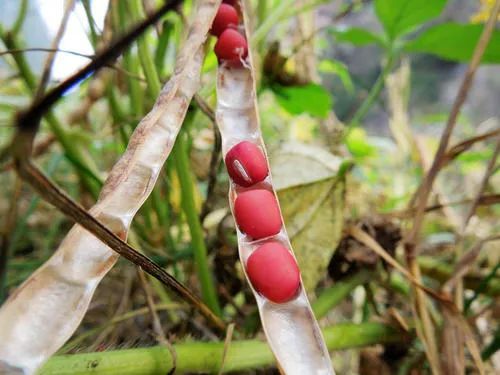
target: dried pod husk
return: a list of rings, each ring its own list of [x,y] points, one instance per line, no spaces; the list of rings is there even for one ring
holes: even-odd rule
[[[15,291],[0,309],[0,368],[18,369],[26,374],[32,373],[64,344],[76,330],[86,312],[94,292],[100,281],[116,262],[119,255],[77,224],[70,231],[52,257]],[[140,122],[130,140],[126,151],[110,172],[95,206],[89,212],[121,238],[126,239],[132,219],[152,191],[162,166],[170,153],[192,97],[199,88],[200,74],[204,55],[203,46],[221,0],[203,0],[195,11],[184,45],[179,54],[173,76],[164,87],[151,111]]]

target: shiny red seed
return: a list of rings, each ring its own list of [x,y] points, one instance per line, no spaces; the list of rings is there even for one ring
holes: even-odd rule
[[[225,30],[229,27],[235,27],[239,24],[239,19],[238,14],[236,10],[232,5],[226,4],[221,4],[221,5],[214,19],[210,33],[215,36],[218,36]]]
[[[248,47],[246,39],[236,30],[228,28],[220,34],[219,38],[214,48],[214,51],[219,60],[225,60],[234,63],[239,63],[241,59],[246,58],[248,51]]]
[[[234,214],[236,222],[241,231],[245,233],[254,239],[259,239],[274,235],[280,231],[282,224],[280,212],[276,199],[273,193],[263,189],[256,189],[243,192],[238,195],[234,203]]]
[[[243,141],[232,147],[225,157],[225,162],[229,175],[235,183],[241,186],[248,187],[257,183],[265,179],[268,174],[268,167],[265,156],[258,146],[253,143],[247,141]]]
[[[256,249],[248,259],[246,268],[247,274],[254,288],[265,297],[276,303],[283,303],[292,299],[297,293],[300,282],[299,270],[296,261],[286,247],[276,242],[269,242]]]

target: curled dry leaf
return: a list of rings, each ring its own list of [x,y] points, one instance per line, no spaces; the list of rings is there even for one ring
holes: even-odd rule
[[[287,294],[286,298],[275,298],[275,303],[271,299],[275,297],[273,288],[289,287],[291,285],[266,284],[265,271],[254,276],[249,268],[246,277],[258,277],[252,287],[268,342],[277,360],[278,366],[284,374],[321,374],[325,375],[334,374],[329,355],[320,330],[310,306],[302,281],[293,297]],[[222,138],[222,148],[224,156],[236,145],[244,141],[256,144],[266,153],[261,136],[256,98],[255,77],[250,50],[247,60],[239,66],[232,63],[223,63],[219,66],[217,74],[217,106],[216,115]],[[262,252],[257,252],[264,244],[277,243],[279,248],[291,250],[291,243],[283,226],[279,232],[268,237],[255,239],[238,229],[238,243],[241,262],[247,267],[248,259],[253,256],[260,256]],[[276,195],[270,174],[265,179],[249,187],[241,187],[232,180],[230,184],[229,201],[234,215],[234,204],[240,193],[264,190]],[[289,269],[287,277],[295,276],[296,268],[287,261],[287,265],[274,262],[279,257],[282,261],[284,256],[274,257],[269,254],[269,259],[273,258],[272,265],[267,265],[272,273],[283,272],[283,267]],[[245,10],[245,2],[242,2],[241,7],[244,25],[240,30],[250,40],[248,21]],[[236,168],[240,170],[242,176],[248,176],[245,169],[245,159],[236,159]],[[265,201],[254,207],[255,212],[266,212]],[[253,222],[256,227],[266,227],[265,221]],[[253,286],[262,287],[260,294]],[[252,208],[248,207],[248,215],[252,214]],[[276,281],[269,274],[269,282]],[[238,212],[235,220],[241,219]],[[277,246],[273,244],[275,251]]]
[[[94,236],[76,224],[68,234],[52,257],[33,274],[8,300],[0,310],[0,367],[17,368],[25,373],[31,373],[60,348],[73,333],[81,322],[98,283],[116,262],[118,255]],[[162,90],[153,108],[140,122],[130,140],[126,151],[110,172],[96,204],[89,212],[120,237],[125,239],[132,219],[152,190],[162,167],[172,148],[190,102],[198,87],[203,57],[203,45],[220,1],[206,0],[201,2],[195,13],[186,41],[177,59],[176,68],[172,77]]]
[[[320,148],[302,144],[285,144],[272,153],[271,164],[274,185],[277,191],[287,231],[294,249],[301,271],[302,280],[308,293],[313,292],[318,282],[325,276],[327,267],[340,240],[343,221],[344,195],[344,181],[343,174],[338,174],[341,164],[341,159]]]

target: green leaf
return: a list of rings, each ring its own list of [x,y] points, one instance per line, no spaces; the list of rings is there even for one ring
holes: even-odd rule
[[[320,72],[327,74],[331,74],[336,75],[341,79],[342,83],[348,92],[352,93],[354,90],[354,85],[351,78],[349,71],[346,65],[341,62],[337,60],[322,60],[319,64],[318,68]]]
[[[430,28],[413,40],[408,42],[405,46],[405,50],[409,52],[416,52],[432,54],[448,60],[464,62],[470,61],[472,55],[483,29],[483,25],[449,23],[445,23]],[[482,63],[500,63],[500,30],[495,30],[492,35],[491,39],[482,59]]]
[[[348,43],[352,44],[356,46],[364,46],[374,44],[384,45],[382,38],[365,29],[361,28],[357,28],[353,28],[343,29],[331,29],[331,32],[334,36],[337,42],[344,43]]]
[[[314,116],[324,118],[326,117],[332,106],[332,100],[330,94],[320,85],[312,84],[301,86],[292,86],[288,87],[280,86],[273,86],[273,89],[281,106],[291,114],[297,114],[308,113]]]
[[[438,16],[446,5],[447,0],[375,0],[375,11],[387,34],[389,39],[393,40],[413,30],[418,26]]]

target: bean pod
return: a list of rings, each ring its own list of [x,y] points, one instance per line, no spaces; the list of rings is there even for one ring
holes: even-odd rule
[[[221,33],[214,49],[219,61],[217,84],[217,124],[221,133],[226,166],[231,179],[229,197],[231,209],[237,225],[238,243],[240,258],[257,302],[262,324],[269,344],[283,373],[289,375],[334,375],[328,351],[301,282],[300,273],[282,219],[278,201],[273,186],[260,130],[251,55],[246,42],[248,34],[244,3],[234,2],[235,8],[242,11],[238,18],[244,22],[235,29],[228,28]]]

